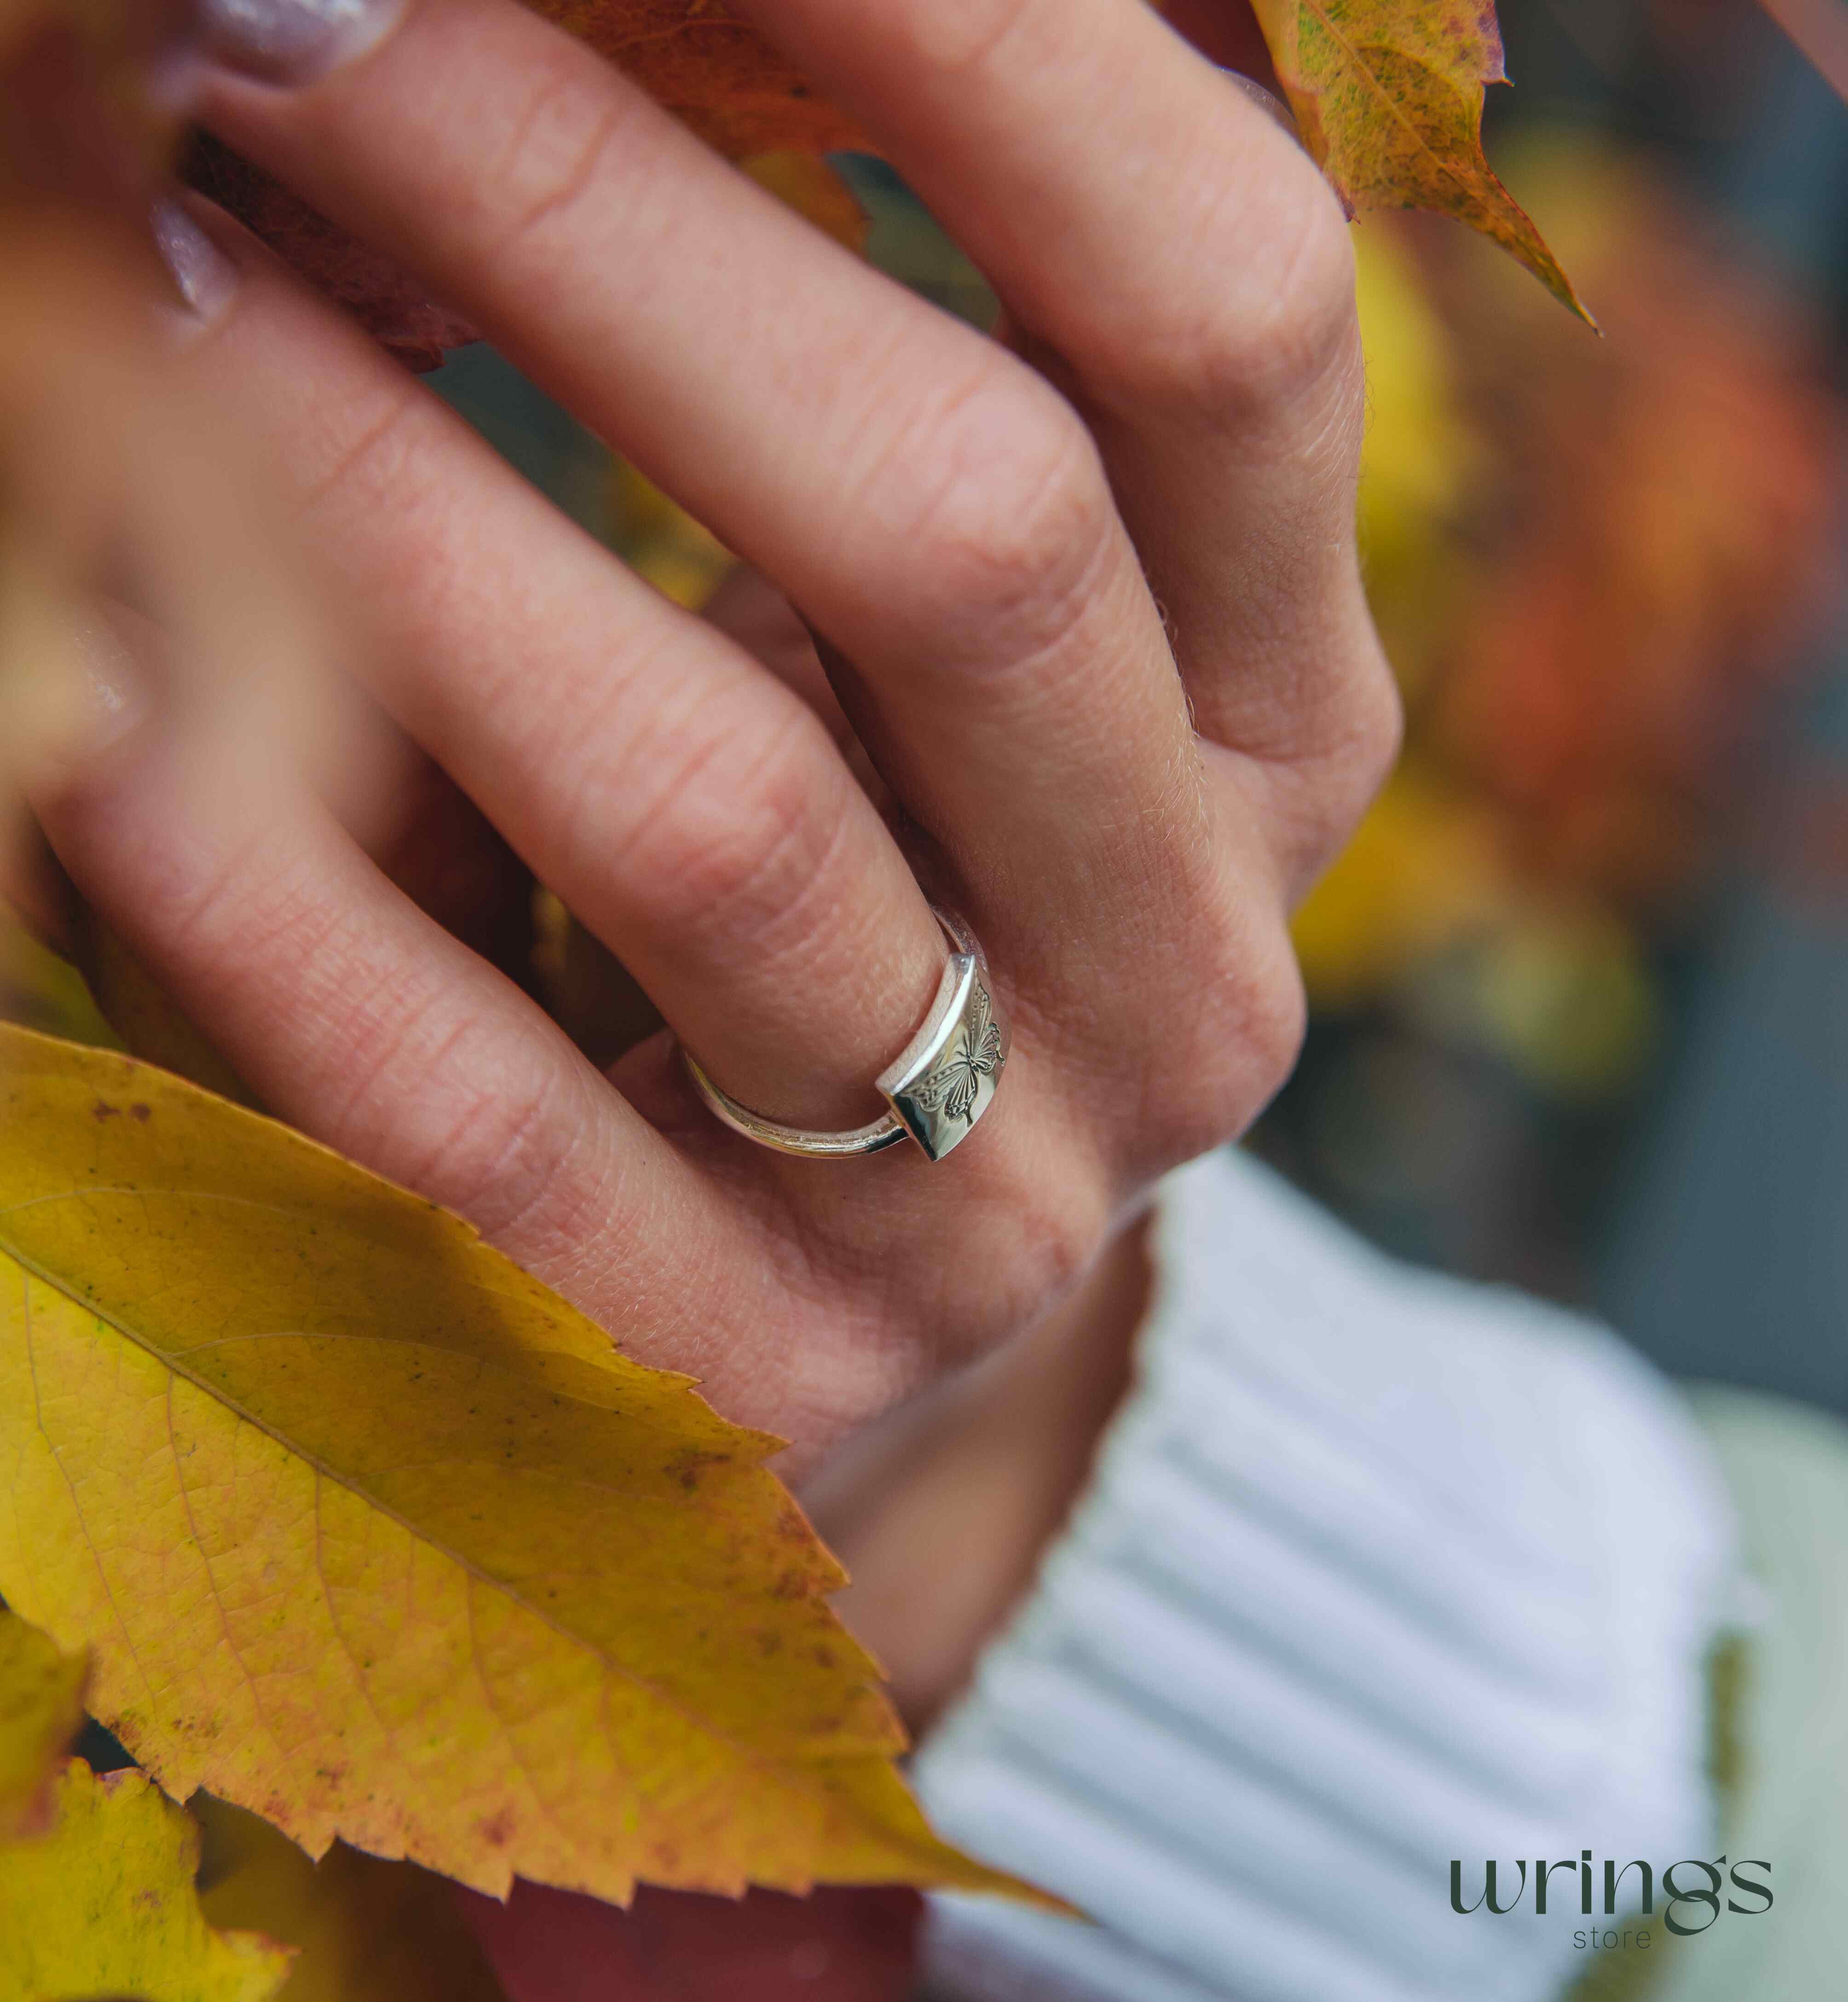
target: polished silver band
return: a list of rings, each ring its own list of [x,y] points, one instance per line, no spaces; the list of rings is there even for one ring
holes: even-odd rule
[[[683,1046],[682,1055],[689,1077],[706,1105],[724,1125],[758,1144],[786,1153],[814,1158],[846,1159],[877,1153],[912,1137],[933,1161],[941,1160],[968,1134],[992,1101],[1009,1050],[1009,1028],[995,1008],[982,949],[959,919],[939,909],[934,912],[951,947],[934,1003],[911,1042],[875,1083],[891,1109],[868,1125],[845,1132],[820,1132],[783,1125],[753,1112],[724,1092]]]

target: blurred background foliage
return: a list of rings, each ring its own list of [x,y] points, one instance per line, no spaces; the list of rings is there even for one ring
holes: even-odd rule
[[[1491,157],[1546,234],[1606,331],[1597,340],[1479,239],[1429,218],[1372,218],[1355,231],[1371,404],[1360,518],[1369,591],[1407,706],[1404,759],[1353,845],[1301,912],[1297,936],[1313,1015],[1305,1059],[1250,1143],[1312,1192],[1396,1252],[1601,1309],[1672,1370],[1750,1383],[1848,1410],[1848,627],[1843,620],[1843,361],[1848,326],[1848,114],[1751,0],[1501,0],[1515,91],[1492,95]],[[483,347],[462,351],[432,381],[514,464],[678,602],[703,603],[730,560],[712,537]],[[995,309],[979,277],[884,166],[773,159],[749,171],[898,277],[979,325]],[[539,891],[531,982],[602,1056],[645,1026],[647,1009],[612,961]],[[87,1003],[58,963],[22,952],[5,977],[7,1012],[75,1026]]]
[[[1302,912],[1298,933],[1315,1017],[1306,1059],[1254,1140],[1284,1170],[1396,1250],[1600,1309],[1672,1371],[1750,1383],[1848,1409],[1848,695],[1841,588],[1848,113],[1748,0],[1505,0],[1512,92],[1493,94],[1491,154],[1546,231],[1606,330],[1592,341],[1463,235],[1408,218],[1357,231],[1372,408],[1362,507],[1369,589],[1408,706],[1405,759],[1359,837]]]

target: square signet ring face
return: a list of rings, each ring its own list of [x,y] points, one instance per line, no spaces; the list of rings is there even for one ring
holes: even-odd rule
[[[971,1132],[993,1100],[1010,1048],[1007,1024],[996,1006],[982,949],[960,919],[940,909],[935,912],[951,948],[933,1004],[911,1041],[875,1082],[891,1110],[879,1119],[848,1132],[818,1132],[785,1125],[750,1111],[717,1085],[689,1051],[681,1052],[689,1074],[704,1103],[724,1124],[758,1144],[778,1151],[814,1158],[848,1158],[884,1150],[911,1137],[932,1161],[941,1161]]]
[[[993,1099],[1009,1052],[1006,1024],[997,1017],[984,964],[978,951],[958,950],[948,960],[936,1004],[912,1044],[876,1082],[905,1128],[933,1162],[944,1158],[968,1135]]]

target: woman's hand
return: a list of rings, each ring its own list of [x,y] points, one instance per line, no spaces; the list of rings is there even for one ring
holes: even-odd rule
[[[684,1042],[737,1099],[804,1126],[853,1126],[934,994],[945,950],[930,903],[961,911],[985,946],[1015,1042],[989,1116],[943,1164],[906,1148],[839,1164],[783,1159],[720,1128],[657,1038],[601,1078],[531,1002],[391,888],[312,785],[226,769],[210,706],[182,699],[197,636],[174,636],[135,725],[38,804],[71,876],[277,1113],[475,1221],[498,1245],[596,1316],[637,1358],[694,1372],[723,1411],[795,1441],[797,1467],[938,1372],[1005,1344],[1069,1292],[1163,1170],[1240,1132],[1289,1069],[1302,1017],[1286,915],[1369,797],[1396,743],[1396,705],[1361,595],[1352,527],[1362,386],[1344,224],[1316,170],[1271,118],[1134,0],[742,0],[739,8],[859,117],[994,282],[1014,333],[992,342],[917,301],[780,208],[581,47],[509,0],[207,0],[216,58],[199,105],[220,135],[404,263],[786,593],[825,646],[786,676],[653,594],[222,218],[207,218],[233,276],[188,246],[210,313],[182,366],[257,428],[338,588],[325,650],[468,791],[540,876],[633,969]]]

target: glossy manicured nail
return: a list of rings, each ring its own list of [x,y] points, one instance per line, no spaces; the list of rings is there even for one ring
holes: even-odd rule
[[[163,198],[155,204],[151,218],[155,243],[181,298],[196,321],[207,324],[216,319],[229,303],[239,282],[235,267],[190,213],[176,201]]]
[[[226,67],[261,80],[279,84],[307,83],[368,51],[389,31],[403,10],[405,0],[201,0],[199,13],[200,37],[206,52]]]

